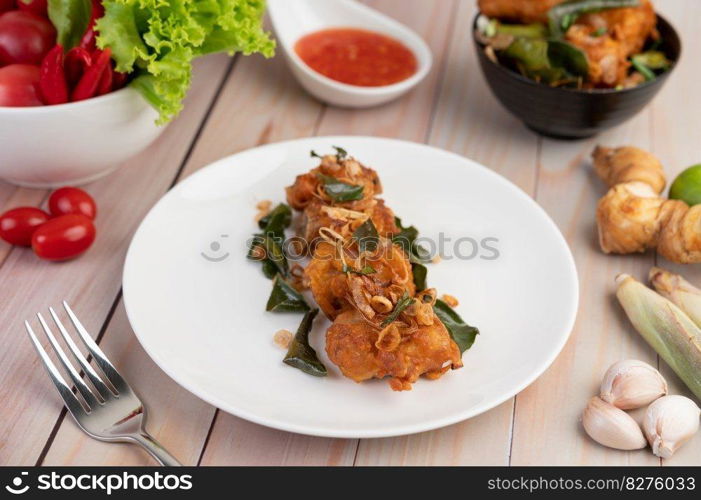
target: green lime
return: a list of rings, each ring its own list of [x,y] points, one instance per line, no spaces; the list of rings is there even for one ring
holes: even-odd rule
[[[678,175],[670,187],[669,198],[673,199],[682,200],[691,206],[701,204],[701,163],[688,168]]]

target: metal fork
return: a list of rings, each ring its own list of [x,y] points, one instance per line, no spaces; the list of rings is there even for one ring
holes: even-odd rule
[[[93,438],[109,442],[127,442],[139,444],[163,466],[180,466],[181,464],[170,454],[145,430],[146,410],[138,397],[97,345],[66,302],[63,300],[63,306],[83,343],[106,379],[102,379],[85,358],[62,324],[53,308],[48,308],[53,319],[70,350],[94,388],[94,392],[84,381],[69,360],[40,313],[36,313],[40,323],[53,348],[85,404],[83,405],[51,360],[34,333],[28,321],[25,321],[25,327],[51,379],[58,390],[67,408],[80,428]]]

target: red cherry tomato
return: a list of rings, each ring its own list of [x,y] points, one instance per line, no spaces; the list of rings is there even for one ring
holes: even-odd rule
[[[44,17],[48,17],[47,8],[47,0],[17,0],[17,8],[22,11],[27,11],[32,12],[40,16]],[[27,3],[24,2],[27,1]]]
[[[53,192],[50,197],[48,203],[50,213],[54,216],[70,214],[81,214],[93,220],[95,219],[97,210],[95,202],[91,196],[81,189],[70,187],[62,187]]]
[[[60,261],[74,258],[86,251],[93,243],[97,232],[90,218],[80,214],[69,214],[53,218],[40,226],[34,233],[32,237],[32,247],[36,255],[43,259],[54,261]]]
[[[6,11],[12,10],[15,8],[15,4],[14,0],[0,0],[0,13],[2,13]]]
[[[14,107],[39,106],[43,104],[39,96],[39,87],[40,71],[39,67],[25,64],[14,64],[0,68],[0,106]]]
[[[38,227],[50,219],[49,214],[35,207],[20,207],[9,210],[0,216],[0,237],[7,242],[13,245],[26,246],[31,246],[32,236]]]
[[[31,12],[16,10],[0,14],[0,64],[40,64],[44,56],[56,44],[56,31],[49,20]]]

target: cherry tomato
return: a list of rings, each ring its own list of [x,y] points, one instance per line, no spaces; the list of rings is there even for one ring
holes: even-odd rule
[[[43,259],[54,261],[67,260],[76,257],[86,251],[93,243],[97,232],[90,218],[80,214],[69,214],[53,218],[41,225],[34,233],[32,237],[32,247],[36,255]]]
[[[14,64],[0,68],[0,106],[16,107],[33,106],[40,106],[43,104],[39,96],[39,87],[40,71],[39,67],[25,64]]]
[[[17,6],[19,10],[32,12],[40,16],[44,17],[48,17],[47,8],[47,0],[17,0]],[[27,1],[27,3],[24,2]]]
[[[31,246],[32,236],[36,229],[42,224],[50,219],[50,215],[40,209],[33,207],[20,207],[9,210],[0,216],[0,237],[7,242],[13,245],[26,246]]]
[[[50,213],[54,216],[70,214],[81,214],[93,220],[95,219],[97,210],[95,202],[91,196],[81,189],[70,187],[62,187],[53,192],[50,197],[48,203]]]
[[[0,0],[0,13],[11,10],[14,10],[15,6],[15,4],[14,0]]]
[[[56,31],[49,20],[31,12],[16,10],[0,14],[0,64],[40,64],[44,56],[56,43]]]

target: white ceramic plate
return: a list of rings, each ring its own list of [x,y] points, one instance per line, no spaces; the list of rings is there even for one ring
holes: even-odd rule
[[[574,261],[565,241],[553,222],[531,198],[502,177],[464,157],[423,145],[388,139],[349,136],[311,138],[263,146],[222,159],[186,179],[163,197],[144,220],[131,243],[124,270],[124,299],[131,324],[145,350],[170,377],[197,396],[227,412],[269,427],[306,434],[351,438],[391,436],[425,431],[454,423],[487,411],[524,389],[548,367],[561,350],[573,326],[578,302],[578,284]],[[337,144],[380,173],[388,205],[406,222],[418,227],[422,236],[438,241],[440,233],[453,242],[443,246],[453,257],[429,266],[429,284],[460,299],[459,314],[482,331],[472,349],[463,354],[465,368],[447,373],[439,381],[418,380],[411,392],[392,392],[385,380],[357,384],[342,376],[325,355],[324,334],[329,322],[318,318],[310,340],[329,370],[327,378],[315,378],[282,363],[284,352],[271,341],[275,331],[284,328],[295,331],[302,315],[264,312],[271,285],[256,263],[246,260],[246,240],[258,229],[253,220],[257,200],[285,201],[284,187],[317,163],[308,151],[328,152]],[[455,243],[461,237],[458,249],[463,258],[455,258]]]

